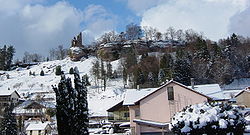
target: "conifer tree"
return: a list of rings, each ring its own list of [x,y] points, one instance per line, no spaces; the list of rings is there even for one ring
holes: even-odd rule
[[[160,69],[158,75],[158,83],[160,84],[166,81],[166,77],[165,73],[163,69]]]
[[[42,70],[41,69],[40,76],[44,76],[44,71]]]
[[[56,109],[57,109],[56,113],[57,119],[58,133],[60,134],[75,135],[88,135],[88,124],[89,122],[88,117],[88,113],[87,92],[86,83],[85,81],[80,79],[79,72],[77,68],[75,66],[74,71],[74,82],[75,88],[72,87],[71,80],[70,78],[66,79],[63,73],[62,77],[61,75],[61,80],[57,87],[53,87],[54,90],[56,94],[56,100],[57,104]]]
[[[107,70],[107,77],[109,78],[113,78],[112,72],[113,72],[112,70],[112,66],[110,62],[107,62],[107,66],[106,64]]]
[[[72,66],[69,71],[69,74],[74,74],[74,70]]]
[[[173,77],[174,75],[174,80],[181,83],[185,85],[190,85],[191,71],[191,67],[189,63],[185,60],[179,59],[179,61],[178,59],[174,65],[174,70]]]
[[[55,75],[61,75],[62,73],[61,66],[60,65],[56,67]]]
[[[12,111],[13,111],[14,105],[12,104],[10,105],[8,105],[5,109],[3,117],[4,117],[4,118],[1,124],[0,129],[0,134],[3,135],[17,135],[17,123],[15,117],[15,116]]]

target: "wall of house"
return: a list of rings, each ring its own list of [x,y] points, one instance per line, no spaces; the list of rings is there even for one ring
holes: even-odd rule
[[[250,97],[250,92],[243,92],[243,93],[236,97],[236,101],[238,105],[245,105],[248,109],[250,106],[250,99],[249,101]]]
[[[170,118],[177,112],[182,110],[185,107],[192,104],[203,103],[201,102],[207,101],[207,98],[191,91],[186,89],[186,88],[180,86],[173,83],[172,83],[165,87],[164,87],[141,101],[140,104],[141,119],[162,122],[170,122]],[[167,89],[167,87],[173,87],[174,89],[174,100],[168,100]]]
[[[32,130],[32,132],[28,131],[26,131],[26,134],[28,135],[50,135],[51,134],[51,130],[50,126],[48,126],[44,129],[46,130],[41,130],[40,134],[39,134],[39,130]]]
[[[17,104],[19,101],[19,97],[16,92],[13,92],[11,95],[11,97],[12,103]]]
[[[42,130],[40,134],[39,133],[39,131],[35,130],[31,131],[33,132],[29,131],[26,131],[26,134],[28,135],[45,135],[45,131]]]
[[[135,132],[137,132],[135,131],[140,132],[139,126],[138,125],[136,130],[136,122],[135,124],[133,121],[135,119],[139,119],[141,118],[137,116],[136,118],[135,114],[135,110],[139,109],[139,105],[134,105],[136,106],[129,106],[130,120],[130,126],[132,135],[136,135]]]
[[[140,111],[140,119],[159,122],[166,123],[170,123],[173,116],[176,112],[180,111],[185,107],[189,105],[194,104],[201,103],[207,101],[207,98],[189,90],[181,86],[174,84],[175,83],[171,83],[165,87],[161,88],[161,89],[140,101],[140,107],[139,105]],[[167,89],[167,87],[173,87],[174,91],[174,100],[168,100]],[[158,132],[162,130],[158,129],[154,131],[150,128],[146,126],[141,126],[140,128],[140,132],[147,132],[149,131],[154,132]],[[130,114],[135,112],[133,112],[132,109]],[[131,125],[134,126],[133,122]]]

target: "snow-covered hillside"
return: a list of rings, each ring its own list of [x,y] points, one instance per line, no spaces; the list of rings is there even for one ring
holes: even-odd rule
[[[83,61],[77,62],[73,62],[68,58],[61,60],[52,61],[40,63],[40,64],[30,67],[30,69],[19,68],[19,69],[12,71],[0,71],[1,74],[6,73],[0,76],[0,93],[4,93],[10,91],[7,89],[13,90],[17,90],[21,97],[26,97],[28,94],[28,98],[32,98],[34,99],[37,95],[33,93],[38,93],[47,92],[46,97],[56,97],[52,89],[51,85],[57,85],[60,80],[60,76],[55,76],[55,70],[56,66],[61,65],[63,70],[67,77],[71,77],[73,80],[73,75],[68,74],[71,67],[78,67],[81,76],[88,74],[90,77],[91,86],[88,87],[88,98],[90,113],[92,115],[107,115],[106,110],[110,107],[123,99],[124,91],[122,79],[116,79],[107,81],[107,87],[106,91],[99,90],[98,93],[97,88],[94,84],[94,80],[91,76],[91,72],[92,62],[97,59],[95,57],[91,57]],[[117,69],[118,65],[118,61],[114,61],[110,64],[112,64],[113,69]],[[43,70],[46,76],[40,76],[40,71]],[[35,76],[29,74],[30,71],[35,72]],[[10,75],[8,80],[6,74]]]

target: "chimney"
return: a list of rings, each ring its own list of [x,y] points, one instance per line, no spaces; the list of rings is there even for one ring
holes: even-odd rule
[[[137,85],[137,90],[140,90],[140,87],[141,86]]]
[[[194,78],[189,79],[191,80],[191,88],[194,89]]]

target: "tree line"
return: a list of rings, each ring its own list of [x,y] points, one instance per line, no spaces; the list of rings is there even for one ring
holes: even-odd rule
[[[166,31],[166,33],[162,33],[151,27],[141,27],[135,24],[129,24],[124,32],[117,34],[113,31],[106,33],[97,40],[98,43],[102,43],[123,42],[131,40],[142,40],[146,41],[155,40],[155,41],[162,40],[182,40],[185,44],[181,46],[168,47],[167,49],[158,51],[158,55],[152,55],[150,51],[142,52],[138,53],[138,46],[131,44],[131,48],[127,49],[125,53],[122,54],[120,61],[122,69],[122,74],[124,81],[130,80],[132,83],[134,88],[138,85],[145,87],[154,87],[158,86],[168,79],[173,79],[186,85],[190,85],[190,79],[194,77],[196,84],[203,84],[212,83],[227,84],[231,83],[234,79],[245,78],[250,78],[250,38],[234,34],[234,33],[227,38],[221,39],[217,42],[212,41],[207,38],[201,33],[196,32],[191,29],[185,31],[183,30],[176,30],[172,27],[169,27]]]

